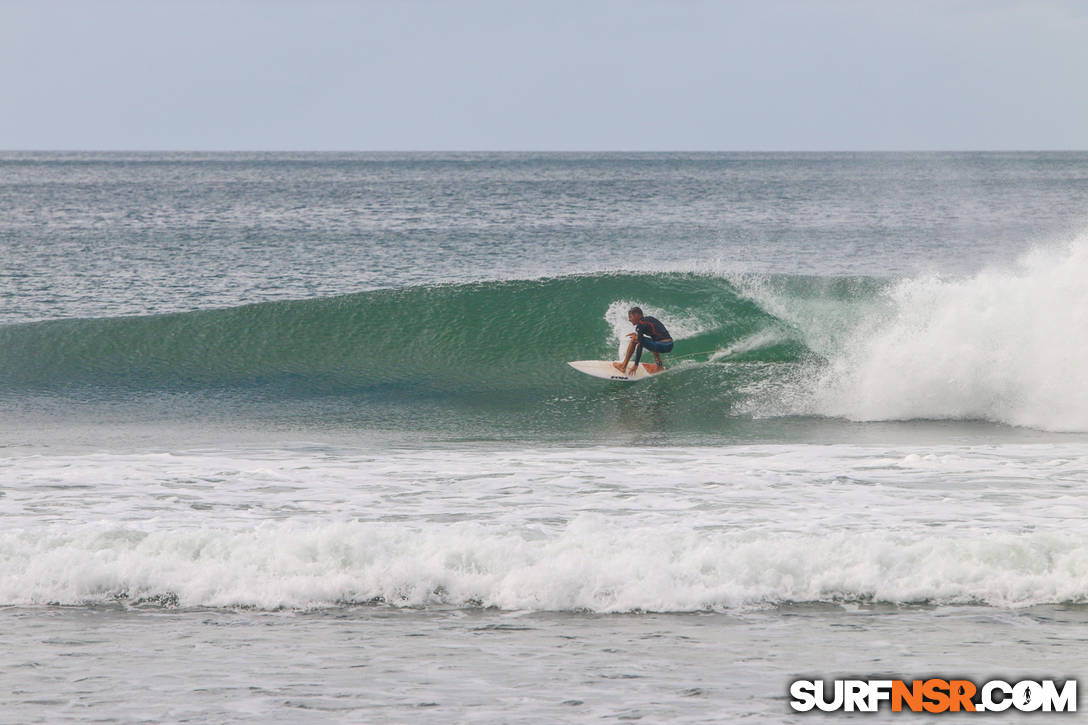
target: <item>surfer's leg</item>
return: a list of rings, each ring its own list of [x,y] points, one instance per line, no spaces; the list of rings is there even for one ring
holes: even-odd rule
[[[638,336],[640,337],[631,343],[637,347],[637,350],[633,365],[627,374],[633,374],[633,372],[637,370],[644,347],[644,336]]]
[[[614,362],[612,363],[615,368],[621,372],[625,372],[629,361],[634,351],[637,342],[633,339],[629,344],[623,362]]]
[[[673,342],[657,342],[648,338],[643,341],[645,348],[651,351],[658,366],[661,371],[665,369],[662,358],[660,353],[665,352],[670,352],[673,347]]]

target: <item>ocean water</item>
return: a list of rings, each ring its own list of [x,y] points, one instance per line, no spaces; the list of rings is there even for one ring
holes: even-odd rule
[[[0,674],[0,722],[732,722],[804,722],[787,704],[792,679],[852,677],[1080,678],[1085,672],[1088,607],[1088,153],[838,154],[220,154],[0,153]],[[580,376],[566,361],[617,357],[634,303],[663,320],[677,340],[666,374],[630,386]],[[926,719],[884,712],[867,720]]]

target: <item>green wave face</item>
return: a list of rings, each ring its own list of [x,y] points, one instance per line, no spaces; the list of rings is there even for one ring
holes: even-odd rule
[[[536,281],[495,282],[374,291],[327,299],[264,303],[236,308],[145,317],[53,321],[0,327],[0,381],[6,388],[87,385],[136,389],[251,386],[278,383],[301,389],[354,391],[388,385],[439,391],[570,387],[565,361],[616,357],[618,336],[632,330],[625,320],[618,331],[606,319],[611,305],[622,318],[629,303],[642,305],[662,316],[678,340],[672,358],[706,360],[759,331],[777,331],[776,343],[735,353],[734,358],[769,362],[796,361],[806,350],[784,323],[741,296],[730,283],[717,278],[678,274],[578,276]],[[683,324],[667,318],[671,310],[694,322],[692,332],[685,336]]]
[[[787,384],[818,357],[796,324],[768,311],[756,296],[719,277],[689,274],[600,274],[527,281],[489,282],[372,291],[333,298],[269,303],[149,317],[60,320],[0,327],[0,387],[5,398],[24,394],[159,399],[197,393],[215,405],[259,399],[267,406],[306,406],[310,417],[401,428],[474,425],[483,430],[514,428],[533,435],[575,426],[606,427],[632,416],[629,404],[652,406],[634,413],[654,430],[687,427],[713,429],[743,401]],[[622,336],[631,330],[625,309],[636,303],[665,322],[678,343],[666,359],[670,372],[650,382],[628,385],[588,378],[565,365],[568,360],[616,358]],[[772,298],[815,310],[855,294],[810,279],[771,279]]]

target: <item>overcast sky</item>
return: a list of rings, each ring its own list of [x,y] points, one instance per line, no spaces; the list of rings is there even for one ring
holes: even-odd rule
[[[0,149],[324,150],[809,150],[1088,149],[1088,0],[690,0],[463,0],[340,1],[336,0],[0,0],[0,67],[4,68],[0,121]]]

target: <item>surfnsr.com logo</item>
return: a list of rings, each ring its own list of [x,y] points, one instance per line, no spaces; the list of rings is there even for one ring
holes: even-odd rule
[[[829,682],[821,680],[799,680],[792,682],[789,689],[792,709],[799,712],[813,711],[877,712],[885,702],[893,712],[919,712],[934,713],[957,712],[1003,712],[1011,709],[1022,712],[1075,712],[1077,708],[1077,681],[1027,680],[1012,683],[1001,680],[992,680],[979,684],[964,679],[945,679],[936,677],[923,680],[836,680]]]

